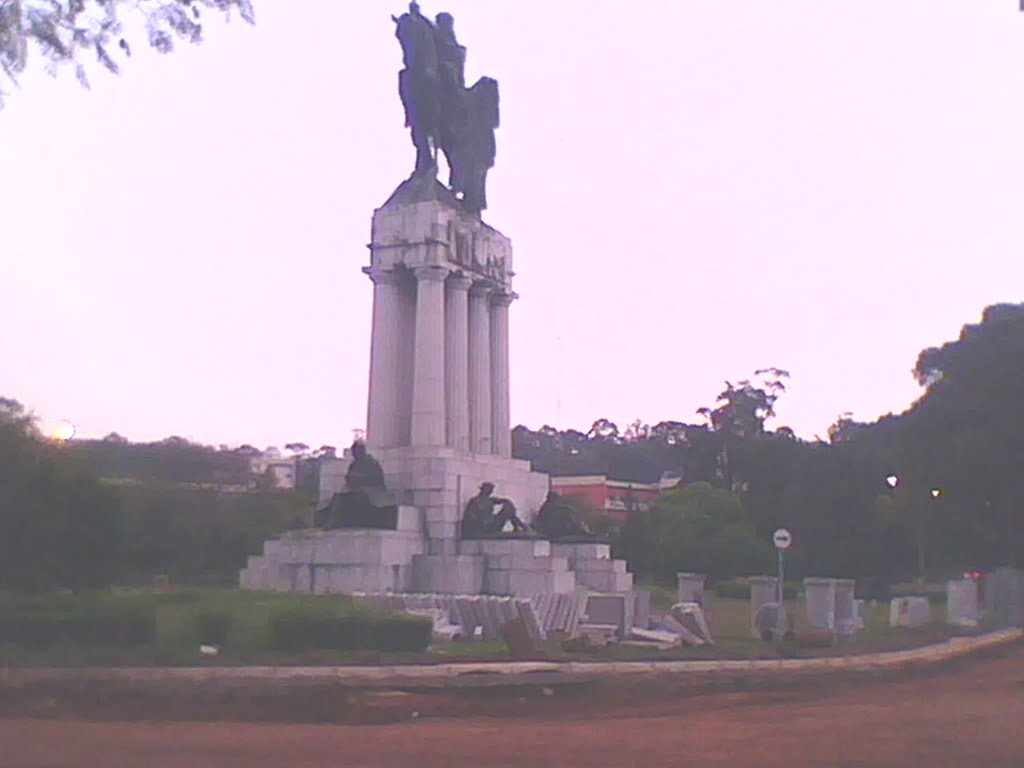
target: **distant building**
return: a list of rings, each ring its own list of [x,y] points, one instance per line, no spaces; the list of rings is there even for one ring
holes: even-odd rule
[[[275,452],[268,452],[263,454],[250,457],[250,470],[253,476],[260,478],[269,477],[273,479],[275,489],[292,490],[296,488],[297,464],[295,457],[282,457]]]
[[[552,489],[565,496],[573,496],[581,499],[594,509],[618,520],[625,521],[635,512],[646,511],[654,500],[663,493],[673,489],[681,483],[681,477],[667,474],[659,482],[651,483],[610,480],[604,475],[571,476],[551,477]]]

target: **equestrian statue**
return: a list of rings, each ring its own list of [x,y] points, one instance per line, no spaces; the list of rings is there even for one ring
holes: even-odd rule
[[[489,168],[493,167],[496,153],[495,130],[499,125],[499,96],[497,80],[483,76],[470,89],[465,86],[466,49],[456,39],[452,14],[440,13],[433,22],[423,15],[417,2],[411,2],[408,12],[397,18],[392,16],[403,54],[403,68],[399,74],[399,93],[405,112],[405,125],[410,129],[412,142],[416,149],[416,159],[413,176],[435,178],[438,170],[438,152],[443,153],[450,170],[448,187],[468,211],[478,216],[486,207],[486,179]]]

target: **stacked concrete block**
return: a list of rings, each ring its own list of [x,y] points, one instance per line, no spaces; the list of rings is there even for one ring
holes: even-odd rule
[[[926,625],[932,621],[932,616],[930,604],[928,598],[923,596],[906,596],[892,599],[890,605],[890,626],[915,627]]]
[[[976,627],[980,620],[978,583],[973,577],[947,581],[947,613],[946,620],[948,624],[965,627]]]
[[[485,581],[486,559],[479,555],[438,555],[420,554],[412,558],[412,589],[428,593],[477,594],[484,591]]]
[[[834,625],[834,605],[833,580],[825,578],[807,578],[803,580],[804,588],[806,615],[809,626],[816,629],[832,629]]]
[[[697,602],[676,603],[670,609],[670,618],[675,622],[665,619],[670,630],[682,636],[684,642],[692,646],[697,646],[715,643],[703,612],[703,608]]]
[[[636,589],[632,591],[633,597],[633,610],[632,627],[636,627],[642,629],[649,629],[651,622],[651,600],[652,596],[649,590]]]
[[[586,599],[583,616],[580,623],[585,626],[611,627],[616,636],[625,637],[627,628],[632,626],[630,614],[632,613],[630,606],[631,596],[618,594],[589,594]]]
[[[553,542],[552,547],[553,554],[567,558],[571,568],[576,575],[576,583],[578,587],[599,592],[630,592],[633,588],[633,576],[627,570],[626,560],[611,560],[610,545],[603,543],[563,543]]]
[[[984,589],[984,618],[986,625],[996,629],[1016,628],[1024,627],[1024,570],[1013,568],[999,568],[986,575]]]
[[[485,579],[485,588],[488,594],[525,596],[545,591],[560,593],[572,592],[575,588],[575,574],[570,571],[508,571],[488,569]]]
[[[460,555],[483,557],[486,563],[483,591],[490,594],[503,595],[528,596],[544,592],[561,593],[573,592],[576,587],[576,579],[569,567],[568,558],[551,556],[552,545],[548,541],[536,539],[483,539],[460,541],[458,547]]]
[[[534,644],[538,644],[542,642],[546,639],[546,635],[530,600],[518,599],[515,602],[517,614],[524,624],[530,637]]]
[[[484,481],[494,482],[497,495],[513,499],[523,520],[531,519],[543,502],[548,488],[548,476],[532,471],[528,462],[491,455],[476,455],[450,447],[417,447],[404,446],[376,449],[374,454],[384,468],[389,488],[395,489],[422,513],[429,554],[442,555],[455,554],[461,519],[466,504]]]
[[[409,590],[412,585],[412,563],[415,556],[423,553],[425,544],[422,535],[414,529],[415,510],[400,510],[400,522],[404,514],[406,530],[351,529],[309,532],[291,532],[265,543],[263,555],[250,558],[247,568],[240,573],[240,585],[244,588],[291,592],[349,592],[361,590]]]
[[[595,591],[612,593],[627,592],[633,590],[633,574],[626,571],[626,562],[622,560],[587,560],[578,564],[574,570],[577,583],[580,587]]]
[[[319,476],[320,482],[318,502],[318,508],[322,508],[328,504],[335,493],[342,492],[346,488],[345,475],[352,458],[346,450],[346,454],[343,458],[329,459],[321,459],[319,467]]]
[[[855,634],[860,627],[860,620],[856,605],[855,592],[855,581],[851,579],[836,579],[834,591],[834,632],[841,636],[849,636]]]
[[[545,632],[531,600],[485,595],[475,595],[368,593],[356,592],[353,596],[356,604],[366,608],[384,611],[402,611],[430,616],[435,619],[435,626],[445,628],[441,634],[446,638],[454,637],[492,639],[500,638],[502,625],[521,618],[532,640],[538,643],[546,638]]]
[[[608,560],[612,557],[610,544],[597,542],[579,543],[561,543],[556,541],[551,543],[551,553],[557,556],[566,557],[570,562],[571,567],[575,568],[578,562],[588,560]]]
[[[807,619],[810,627],[829,630],[839,635],[851,635],[861,628],[862,622],[858,613],[855,598],[855,583],[852,579],[804,578],[804,590]]]
[[[313,566],[311,572],[312,580],[307,590],[293,590],[297,591],[309,591],[319,594],[341,593],[348,594],[357,591],[378,589],[401,591],[408,588],[411,583],[411,567],[404,565],[375,565],[368,562],[352,565],[329,564]]]
[[[574,634],[581,615],[586,595],[582,593],[560,594],[543,593],[532,596],[531,601],[539,622],[546,633],[555,632],[564,633],[570,635]]]
[[[756,638],[760,638],[760,633],[757,627],[756,619],[761,608],[768,604],[778,604],[778,578],[770,576],[755,576],[749,578],[750,590],[750,608],[752,635]]]
[[[534,558],[547,558],[552,556],[552,544],[546,540],[530,538],[515,539],[511,538],[502,539],[469,539],[460,541],[458,545],[459,554],[468,555],[481,555],[489,557],[508,556],[517,556],[525,559]]]
[[[696,573],[682,572],[677,574],[677,602],[681,604],[686,603],[695,603],[699,605],[704,605],[704,591],[706,579],[706,575]]]

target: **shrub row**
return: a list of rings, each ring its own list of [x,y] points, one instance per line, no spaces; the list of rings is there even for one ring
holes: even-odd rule
[[[65,644],[71,645],[128,647],[148,645],[155,642],[157,633],[155,608],[144,605],[72,605],[65,607],[54,607],[48,610],[12,610],[10,606],[0,606],[0,643],[19,645],[29,647],[44,647]]]
[[[309,613],[288,613],[272,617],[270,621],[270,643],[275,650],[292,652],[314,650],[371,650],[385,652],[421,652],[426,650],[431,640],[432,624],[429,619],[409,616],[381,616],[369,614],[355,614],[343,616],[326,616]]]

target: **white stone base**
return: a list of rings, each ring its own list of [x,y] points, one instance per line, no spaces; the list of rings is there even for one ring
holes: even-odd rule
[[[266,542],[264,546],[264,555],[268,560],[284,563],[342,564],[347,565],[362,563],[378,565],[409,565],[414,555],[423,553],[424,547],[422,537],[417,533],[370,529],[340,529],[329,531],[286,533],[279,539]]]
[[[588,570],[575,569],[574,573],[577,585],[597,592],[608,593],[630,592],[633,588],[633,575],[629,573],[619,573],[610,571]]]
[[[312,591],[318,594],[333,593],[349,594],[358,591],[403,592],[411,587],[412,571],[411,566],[403,565],[388,566],[367,564],[347,565],[314,565],[314,582]]]
[[[348,593],[356,591],[406,591],[411,585],[411,566],[385,566],[369,564],[356,564],[350,565],[326,564],[277,563],[260,556],[250,558],[248,566],[240,572],[239,582],[242,589],[298,593]]]
[[[458,550],[460,554],[475,555],[484,555],[489,557],[508,556],[524,558],[546,558],[552,555],[552,546],[549,541],[541,539],[513,539],[475,539],[463,540],[458,543]]]
[[[605,543],[556,543],[551,544],[553,554],[567,558],[576,576],[577,586],[598,592],[609,593],[630,592],[634,587],[632,574],[627,572],[627,564],[625,560],[611,558],[610,545]]]
[[[292,592],[406,591],[412,587],[412,563],[414,556],[424,553],[425,541],[421,533],[414,530],[397,531],[370,529],[341,529],[328,531],[303,531],[289,532],[276,539],[266,542],[262,556],[250,557],[247,567],[240,572],[239,581],[240,588]]]
[[[484,585],[486,562],[484,557],[476,555],[415,555],[412,561],[412,587],[415,592],[445,594],[478,594],[484,591]]]
[[[565,543],[553,542],[551,545],[552,555],[563,556],[569,559],[571,566],[575,568],[577,560],[611,560],[610,544],[604,543]]]
[[[525,557],[518,555],[496,555],[494,556],[486,556],[487,570],[510,570],[556,572],[564,572],[569,570],[568,559],[556,557]]]
[[[547,474],[532,472],[529,462],[485,454],[476,454],[448,447],[411,447],[375,448],[371,445],[371,452],[384,468],[388,488],[399,497],[403,504],[414,506],[420,511],[430,554],[455,554],[460,524],[466,503],[477,493],[480,485],[487,480],[495,484],[495,495],[512,499],[522,520],[529,522],[543,503],[549,487]],[[333,494],[343,489],[345,472],[351,458],[347,456],[334,462],[326,462],[329,466],[321,472],[320,505],[326,504]]]
[[[575,577],[572,571],[549,571],[493,570],[489,568],[485,576],[484,588],[486,593],[495,595],[526,596],[547,593],[572,593],[576,587]]]

